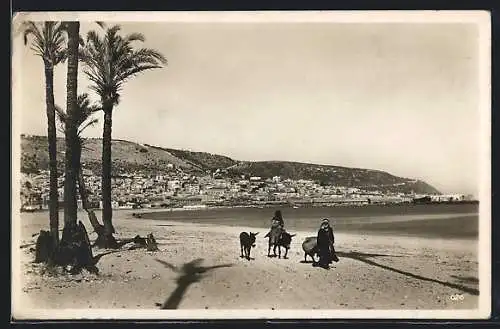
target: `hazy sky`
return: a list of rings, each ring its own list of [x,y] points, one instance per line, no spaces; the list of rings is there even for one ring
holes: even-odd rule
[[[399,176],[423,179],[444,192],[459,192],[477,194],[479,165],[478,139],[480,130],[478,96],[478,29],[472,24],[433,24],[229,23],[123,23],[123,33],[142,32],[147,38],[145,45],[161,51],[169,61],[167,68],[145,73],[127,83],[113,115],[113,138],[168,147],[223,154],[239,160],[285,160],[349,166],[384,170]],[[41,60],[25,46],[20,53],[21,68],[18,77],[23,89],[22,106],[22,132],[29,134],[46,134],[46,126],[43,67]],[[65,106],[66,67],[62,65],[55,74],[55,103]],[[87,131],[86,136],[102,136],[101,124]],[[87,91],[88,82],[80,74],[79,92]],[[82,24],[81,31],[84,35],[89,29],[98,29],[97,25]]]

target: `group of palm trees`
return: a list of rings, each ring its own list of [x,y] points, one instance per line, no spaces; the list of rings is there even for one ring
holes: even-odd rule
[[[167,62],[163,55],[152,49],[134,47],[135,43],[145,41],[144,36],[138,32],[120,36],[121,27],[117,25],[107,27],[103,22],[95,22],[98,31],[93,30],[88,32],[85,39],[80,36],[80,23],[76,21],[53,21],[37,22],[29,21],[23,23],[24,42],[43,60],[45,73],[45,88],[50,180],[49,209],[50,234],[54,248],[72,235],[64,234],[77,228],[77,193],[80,193],[85,209],[86,192],[80,168],[83,139],[80,135],[84,129],[96,123],[95,114],[101,110],[104,114],[104,123],[102,145],[102,176],[101,191],[103,204],[102,215],[103,226],[94,217],[89,219],[98,237],[98,246],[106,248],[114,248],[118,246],[113,234],[111,199],[111,133],[113,108],[119,104],[122,87],[127,80],[144,71],[163,67]],[[59,224],[56,119],[60,122],[65,141],[64,170],[64,226],[61,241],[59,237]],[[65,62],[67,66],[67,80],[66,84],[67,100],[65,111],[55,104],[53,83],[54,67]],[[78,95],[78,80],[79,64],[82,64],[82,71],[90,82],[89,89],[93,91],[100,100],[97,105],[92,104],[87,94]]]

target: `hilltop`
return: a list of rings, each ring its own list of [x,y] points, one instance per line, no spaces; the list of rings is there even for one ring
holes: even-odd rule
[[[282,161],[238,161],[225,156],[203,152],[197,152],[167,148],[121,140],[112,140],[113,171],[115,175],[126,172],[139,171],[154,173],[169,170],[173,167],[192,174],[197,175],[219,170],[222,176],[235,178],[244,175],[259,176],[265,178],[279,176],[283,178],[313,180],[323,185],[332,185],[362,188],[366,190],[378,190],[384,192],[393,192],[433,194],[439,194],[438,190],[425,182],[409,178],[398,177],[383,171],[367,169]],[[22,172],[32,173],[48,169],[47,137],[43,136],[27,136],[23,135],[21,139],[22,154],[21,165]],[[85,142],[82,158],[85,168],[92,170],[96,175],[100,175],[102,141],[98,138],[88,138]],[[57,144],[61,171],[64,149],[64,141],[60,137]]]

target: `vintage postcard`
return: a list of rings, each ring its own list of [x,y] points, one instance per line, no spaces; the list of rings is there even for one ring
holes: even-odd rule
[[[12,319],[271,319],[398,318],[468,319],[489,318],[491,305],[490,124],[490,14],[482,11],[354,11],[268,12],[143,12],[17,13],[13,18],[12,43],[12,168]]]

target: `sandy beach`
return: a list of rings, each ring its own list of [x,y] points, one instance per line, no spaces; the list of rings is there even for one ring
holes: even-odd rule
[[[148,253],[145,249],[129,250],[125,247],[118,252],[106,254],[98,261],[99,275],[84,273],[74,276],[64,275],[55,276],[45,271],[42,265],[33,264],[34,255],[29,246],[21,248],[21,299],[23,308],[63,309],[68,308],[99,309],[158,309],[162,307],[184,309],[381,309],[441,310],[477,308],[479,291],[478,281],[477,240],[433,239],[336,233],[336,247],[340,261],[329,270],[313,267],[311,263],[305,263],[301,243],[306,236],[316,235],[313,231],[298,231],[293,239],[288,259],[267,258],[266,229],[261,229],[204,224],[195,224],[132,218],[132,211],[115,212],[114,219],[118,238],[126,238],[153,232],[161,251]],[[33,243],[37,239],[31,236],[46,226],[46,213],[21,214],[21,245]],[[260,233],[250,261],[240,258],[239,232],[249,230]],[[206,268],[200,275],[190,274],[189,267]],[[94,250],[94,255],[105,254],[107,250]],[[464,297],[454,301],[451,296],[457,294]],[[90,233],[91,240],[96,234]]]

